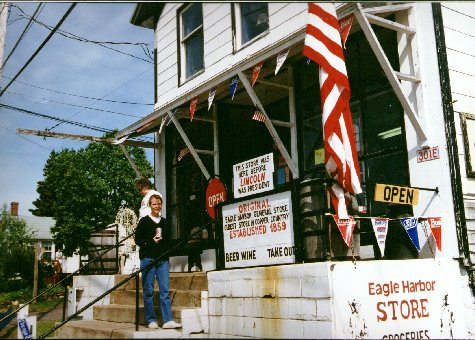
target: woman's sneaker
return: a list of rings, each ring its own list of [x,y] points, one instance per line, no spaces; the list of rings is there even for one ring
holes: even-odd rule
[[[168,329],[181,328],[182,326],[182,325],[172,320],[163,324],[162,327],[164,329]]]
[[[152,323],[151,321],[148,325],[148,328],[151,329],[157,329],[159,328],[158,324],[154,321]]]

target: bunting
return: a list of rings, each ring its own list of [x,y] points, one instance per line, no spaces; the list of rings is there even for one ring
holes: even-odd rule
[[[263,66],[263,63],[265,62],[260,62],[259,64],[255,65],[253,69],[252,80],[252,87],[253,87],[256,81]]]
[[[190,119],[192,122],[196,108],[198,101],[198,96],[195,96],[190,102],[190,111],[189,109],[190,115]]]
[[[441,252],[441,232],[442,222],[441,217],[429,217],[428,216],[427,221],[430,227],[432,234],[433,235],[436,242],[437,247]]]
[[[275,71],[275,75],[277,75],[277,74],[287,57],[290,50],[289,48],[287,51],[279,53],[277,57],[277,62]]]
[[[347,219],[339,219],[337,215],[332,215],[333,218],[338,227],[339,230],[344,240],[348,247],[350,246],[352,236],[356,223],[356,222],[351,216]]]
[[[332,203],[339,218],[344,219],[348,218],[348,214],[345,199],[345,192],[359,195],[362,191],[359,176],[360,172],[357,155],[355,139],[351,114],[349,107],[350,91],[346,68],[336,14],[335,5],[330,2],[323,3],[310,3],[308,10],[308,22],[303,54],[320,65],[320,86],[325,152],[325,166],[330,177],[337,182],[330,189]]]
[[[340,34],[342,39],[343,45],[346,49],[345,45],[353,22],[354,15],[352,14],[351,14],[347,16],[338,21]]]
[[[215,88],[209,92],[208,99],[208,111],[210,110],[213,100],[215,96],[216,90],[216,88]]]
[[[412,242],[418,251],[422,250],[421,249],[419,242],[417,227],[418,218],[416,217],[412,217],[410,218],[403,218],[399,221],[403,226],[408,234]]]
[[[387,218],[372,218],[371,221],[375,235],[376,239],[378,245],[382,255],[384,255],[386,240],[386,235],[387,237],[389,219]]]
[[[239,80],[238,76],[236,76],[232,78],[230,82],[230,92],[232,96],[232,100],[233,99],[237,88],[237,83],[238,85]]]

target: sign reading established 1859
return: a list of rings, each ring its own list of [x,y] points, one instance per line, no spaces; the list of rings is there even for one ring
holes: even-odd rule
[[[229,268],[276,264],[289,263],[295,263],[295,246],[294,242],[291,192],[288,191],[223,206],[222,211],[224,245],[225,259],[225,267]]]
[[[385,184],[381,184],[377,183],[375,189],[375,195],[374,200],[377,201],[391,203],[413,205],[417,205],[418,203],[419,190],[414,188],[397,186]]]

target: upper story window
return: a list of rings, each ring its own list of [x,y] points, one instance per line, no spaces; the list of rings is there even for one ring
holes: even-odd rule
[[[269,29],[268,14],[268,4],[264,2],[251,2],[247,3],[240,3],[235,5],[236,13],[236,40],[238,47],[242,46],[268,30]]]
[[[192,3],[181,11],[179,15],[180,21],[180,30],[179,34],[181,63],[180,67],[181,73],[181,82],[182,82],[204,69],[204,51],[203,26],[202,3]]]

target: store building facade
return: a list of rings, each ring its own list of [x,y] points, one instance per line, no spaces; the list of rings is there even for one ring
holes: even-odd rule
[[[323,161],[323,139],[318,66],[303,55],[308,3],[139,3],[130,22],[155,30],[155,109],[151,114],[117,133],[116,139],[153,133],[159,146],[155,151],[155,185],[165,198],[163,209],[177,239],[186,238],[195,227],[206,228],[200,243],[208,274],[209,333],[256,337],[329,338],[425,338],[474,337],[473,273],[475,220],[474,133],[475,98],[466,84],[475,84],[473,60],[475,6],[470,3],[338,3],[336,11],[341,22],[353,20],[344,51],[352,95],[350,102],[364,194],[357,203],[366,209],[350,211],[357,223],[348,241],[332,219],[327,190],[329,184]],[[382,241],[376,224],[390,216],[389,227],[408,217],[415,218],[413,232],[405,234],[406,252],[398,237]],[[190,255],[183,248],[176,255]]]

